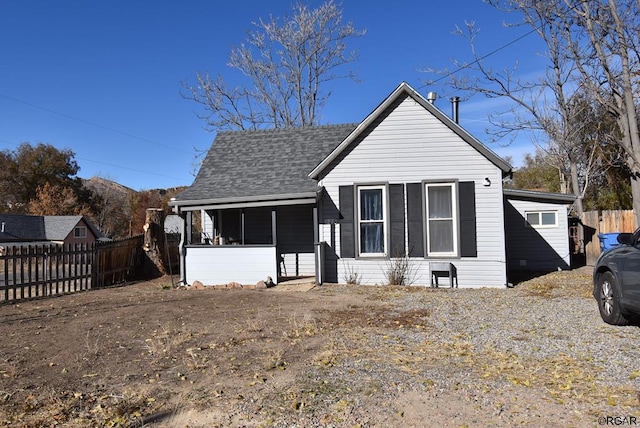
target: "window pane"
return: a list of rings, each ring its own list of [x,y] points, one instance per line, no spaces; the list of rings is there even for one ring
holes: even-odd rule
[[[539,213],[535,212],[537,213],[528,213],[526,214],[527,222],[532,225],[538,225],[539,223]]]
[[[360,220],[383,220],[382,189],[364,189],[360,191]]]
[[[555,213],[551,212],[549,213],[542,213],[542,225],[554,225],[556,224]]]
[[[452,218],[452,188],[449,186],[430,186],[428,189],[428,196],[429,218]]]
[[[360,225],[360,242],[361,244],[360,253],[384,253],[384,232],[383,223],[374,222],[376,223],[366,223]]]
[[[453,241],[453,220],[429,220],[429,236],[430,252],[452,252],[454,248]]]

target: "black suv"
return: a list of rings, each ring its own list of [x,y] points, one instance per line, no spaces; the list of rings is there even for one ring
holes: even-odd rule
[[[593,294],[598,303],[599,310],[602,318],[606,323],[614,325],[625,325],[636,321],[640,315],[640,228],[633,233],[620,233],[617,238],[619,245],[603,252],[596,262],[593,275],[594,285]]]

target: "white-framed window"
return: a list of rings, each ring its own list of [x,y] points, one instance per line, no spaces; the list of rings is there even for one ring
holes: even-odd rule
[[[457,256],[458,252],[458,225],[457,202],[457,186],[454,182],[447,183],[425,183],[426,217],[427,253],[431,256]]]
[[[558,222],[557,211],[525,211],[526,224],[531,227],[538,228],[549,228],[558,226]]]
[[[388,247],[387,236],[387,226],[388,218],[387,203],[386,186],[382,185],[374,186],[357,186],[357,209],[358,231],[358,251],[360,256],[386,256]]]
[[[74,238],[86,238],[87,234],[87,230],[86,227],[82,226],[79,226],[74,228]]]

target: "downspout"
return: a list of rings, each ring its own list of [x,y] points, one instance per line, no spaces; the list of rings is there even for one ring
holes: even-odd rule
[[[173,211],[176,214],[182,219],[181,224],[179,250],[180,279],[177,284],[172,285],[187,285],[186,278],[186,250],[185,246],[186,240],[186,233],[187,213],[181,212],[178,206],[174,206]]]

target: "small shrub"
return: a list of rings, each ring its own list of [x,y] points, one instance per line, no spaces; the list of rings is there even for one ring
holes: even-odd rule
[[[386,267],[384,274],[388,285],[412,285],[417,279],[417,270],[415,264],[414,266],[408,256],[404,255],[387,259]]]
[[[345,263],[346,271],[345,270],[344,280],[346,284],[353,285],[360,285],[362,280],[362,276],[361,275],[357,270],[356,268]]]

